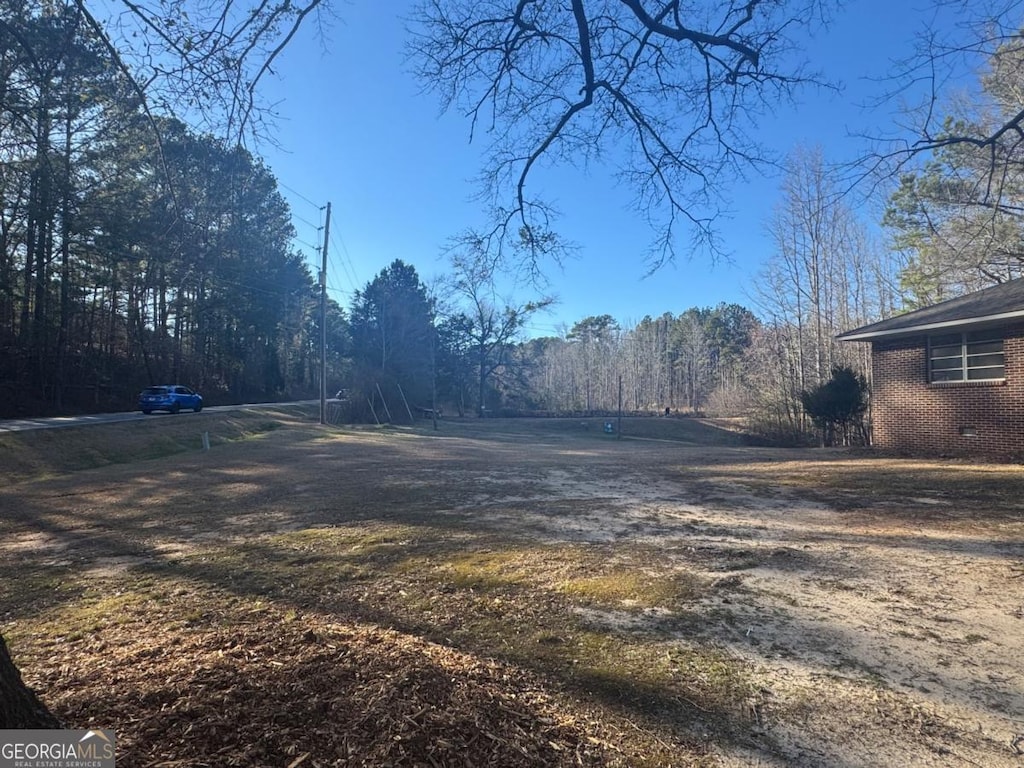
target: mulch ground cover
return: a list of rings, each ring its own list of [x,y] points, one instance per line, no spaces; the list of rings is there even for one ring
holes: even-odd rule
[[[50,646],[57,664],[38,664],[46,672],[31,681],[60,719],[72,727],[114,727],[118,741],[119,766],[411,766],[598,766],[631,764],[641,756],[627,756],[600,737],[605,725],[568,714],[530,673],[374,625],[343,625],[312,616],[295,617],[264,606],[229,614],[209,615],[176,628],[159,616],[132,617],[77,639],[55,637]]]

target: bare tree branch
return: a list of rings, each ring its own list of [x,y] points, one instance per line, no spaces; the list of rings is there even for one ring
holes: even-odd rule
[[[259,84],[310,17],[315,14],[322,24],[330,0],[311,0],[298,4],[291,0],[255,0],[243,3],[208,0],[117,0],[102,18],[92,13],[93,22],[119,57],[122,66],[146,94],[149,107],[175,113],[198,129],[219,133],[241,143],[268,138],[263,129],[270,116],[267,107],[259,102]],[[84,11],[89,0],[74,0]]]
[[[164,149],[163,136],[149,107],[145,87],[137,81],[134,75],[124,63],[118,51],[102,27],[85,6],[84,0],[76,0],[76,6],[90,28],[106,49],[115,65],[122,73],[131,90],[138,96],[140,106],[143,111],[156,143],[162,171],[168,183],[167,187],[171,200],[172,209],[177,217],[179,213],[179,208],[176,192],[168,166]],[[168,229],[174,226],[174,222],[168,222]]]
[[[518,243],[529,261],[558,255],[562,242],[551,230],[555,211],[532,189],[545,164],[564,163],[584,168],[592,161],[614,159],[614,171],[635,193],[634,207],[652,223],[655,241],[646,257],[652,269],[677,257],[679,229],[689,232],[693,250],[721,256],[714,228],[725,184],[746,170],[774,162],[755,139],[758,116],[806,84],[823,84],[794,62],[796,31],[823,20],[818,0],[721,4],[711,1],[684,6],[676,0],[572,0],[564,4],[526,0],[423,0],[411,20],[412,39],[408,51],[417,75],[439,96],[444,109],[459,109],[469,119],[471,140],[486,126],[489,159],[481,174],[481,199],[487,201],[497,223],[489,236],[500,244]]]
[[[962,145],[990,151],[990,161],[996,162],[996,146],[1004,146],[1008,139],[1018,145],[1024,138],[1024,108],[1003,112],[999,119],[976,119],[980,115],[962,116],[962,100],[969,85],[964,81],[976,78],[978,72],[989,66],[997,52],[1024,48],[1021,24],[1024,19],[1024,2],[1020,0],[932,0],[930,20],[921,27],[913,54],[893,64],[891,75],[885,80],[888,86],[875,106],[895,105],[903,119],[894,122],[895,133],[862,136],[873,148],[850,167],[850,186],[869,180],[875,185],[919,166],[921,161],[947,149]],[[953,124],[949,118],[957,114],[962,118]],[[976,98],[971,104],[976,108],[979,102]]]
[[[933,0],[933,18],[921,31],[915,53],[897,66],[885,98],[899,100],[901,118],[895,135],[872,137],[872,150],[850,169],[850,185],[869,180],[871,189],[900,180],[891,193],[885,220],[896,247],[908,254],[906,276],[924,300],[977,288],[1024,274],[1024,108],[1024,79],[1021,75],[1024,58],[1024,2],[1017,0]]]

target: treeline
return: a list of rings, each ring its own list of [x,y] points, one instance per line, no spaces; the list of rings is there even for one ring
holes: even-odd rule
[[[315,395],[319,389],[319,286],[293,245],[291,214],[270,171],[243,148],[189,130],[182,122],[146,108],[103,41],[95,38],[78,5],[26,5],[0,1],[4,14],[0,40],[0,415],[125,409],[147,384],[178,381],[199,388],[210,402],[268,400]],[[359,292],[347,312],[329,303],[327,386],[358,391],[356,418],[372,418],[374,401],[403,400],[402,412],[440,402],[459,414],[510,409],[567,411],[616,408],[621,380],[627,409],[756,412],[785,431],[804,429],[800,392],[827,379],[834,364],[848,361],[865,371],[863,353],[836,349],[830,336],[896,305],[842,266],[854,250],[848,229],[839,234],[834,218],[796,237],[779,235],[784,260],[763,282],[783,304],[747,308],[728,304],[648,317],[630,329],[605,314],[582,319],[559,338],[521,340],[528,319],[552,303],[547,296],[518,302],[499,296],[495,262],[481,238],[467,238],[442,282],[428,289],[410,265],[396,261]],[[794,200],[826,210],[826,194],[795,185]]]
[[[480,274],[471,287],[463,276],[448,282],[458,290],[447,292],[427,288],[411,265],[396,260],[356,294],[349,318],[351,349],[346,417],[354,421],[408,421],[426,410],[440,408],[454,415],[584,414],[623,411],[744,417],[752,428],[771,438],[793,442],[810,440],[816,427],[826,439],[864,440],[867,426],[861,422],[833,424],[819,417],[825,408],[808,408],[807,403],[823,403],[836,388],[829,385],[838,369],[842,380],[865,380],[868,358],[863,345],[838,345],[833,335],[850,327],[835,311],[836,325],[821,323],[820,334],[806,331],[814,316],[794,315],[763,321],[749,308],[736,304],[689,308],[677,316],[668,312],[625,329],[609,314],[584,318],[558,336],[520,340],[519,332],[530,316],[545,307],[544,301],[515,305],[493,301],[492,285]],[[848,404],[860,420],[864,402]]]
[[[211,401],[268,399],[316,392],[317,286],[301,256],[293,250],[291,216],[270,171],[244,149],[189,131],[180,121],[147,113],[103,43],[94,38],[75,5],[44,13],[19,4],[4,3],[4,22],[0,27],[0,402],[5,414],[126,407],[140,388],[152,383],[182,381],[199,387]]]
[[[713,308],[692,308],[675,317],[669,312],[656,318],[646,317],[633,328],[622,328],[609,314],[586,318],[574,324],[562,338],[542,338],[524,344],[520,354],[528,364],[526,401],[536,408],[565,411],[617,410],[621,393],[622,408],[633,411],[672,409],[698,413],[713,404],[722,405],[743,384],[743,360],[755,340],[761,323],[750,310],[735,304],[721,304]]]
[[[211,403],[314,396],[319,390],[319,286],[293,243],[292,217],[270,170],[243,148],[190,130],[180,121],[144,105],[105,41],[94,37],[79,4],[26,4],[0,0],[0,393],[0,416],[96,410],[124,410],[148,384],[179,381],[199,388]],[[878,207],[884,238],[864,221],[864,202],[853,200],[816,148],[797,148],[789,157],[776,211],[768,223],[774,249],[750,289],[750,306],[723,304],[648,316],[631,328],[604,314],[581,319],[556,337],[523,340],[530,318],[553,303],[549,296],[517,301],[499,294],[498,259],[483,236],[464,236],[443,279],[427,287],[410,264],[396,260],[359,291],[347,309],[329,302],[327,386],[351,390],[351,419],[406,417],[438,405],[453,413],[610,411],[625,409],[744,415],[764,433],[800,439],[812,426],[806,406],[839,369],[866,380],[870,373],[868,345],[836,343],[838,332],[1021,274],[1024,235],[1020,146],[999,131],[994,152],[955,142],[937,152],[930,163],[899,180]],[[1020,50],[1000,48],[972,101],[959,101],[948,125],[981,135],[1019,112]]]

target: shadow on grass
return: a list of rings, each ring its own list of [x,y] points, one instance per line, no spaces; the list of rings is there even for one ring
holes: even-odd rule
[[[531,485],[532,479],[559,467],[598,480],[628,471],[669,485],[680,502],[697,482],[713,487],[728,505],[730,483],[784,490],[795,498],[833,483],[855,494],[871,473],[866,459],[846,459],[847,479],[807,480],[824,467],[805,457],[733,446],[680,451],[655,442],[624,445],[586,432],[541,434],[534,431],[489,433],[485,421],[460,438],[411,431],[362,435],[312,430],[280,430],[269,440],[222,446],[207,454],[179,456],[173,463],[141,462],[0,490],[0,528],[8,543],[0,561],[4,614],[25,622],[61,604],[83,600],[92,582],[129,589],[141,579],[191,584],[202,598],[211,590],[353,621],[378,624],[482,656],[502,659],[544,676],[560,688],[677,733],[711,731],[724,742],[772,753],[776,748],[755,735],[744,707],[745,677],[740,664],[712,690],[697,686],[701,664],[722,667],[715,655],[690,659],[699,671],[660,659],[666,637],[593,630],[573,612],[573,602],[548,586],[498,573],[489,580],[459,582],[434,566],[472,552],[598,546],[547,528],[541,545],[515,517],[541,512],[557,522],[576,506],[547,503]],[[763,566],[824,575],[835,570],[807,553],[761,552],[709,540],[697,523],[699,510],[657,530],[691,540],[697,565],[721,564],[723,572]],[[991,551],[987,544],[937,535],[850,534],[838,529],[821,536],[934,551]],[[889,497],[953,492],[955,481],[942,479],[941,466],[922,465],[917,486],[906,465]],[[930,508],[918,506],[892,510],[892,519],[920,519]],[[1015,490],[1015,478],[988,473],[978,492],[1003,483]],[[602,555],[636,543],[626,534],[603,545]],[[497,498],[508,513],[498,521],[482,513]],[[518,485],[492,486],[496,472],[507,478],[522,475]],[[578,506],[600,504],[580,485]],[[829,638],[838,645],[847,640],[838,629]],[[806,632],[823,632],[821,625],[807,623]],[[732,510],[739,520],[747,510],[739,505]]]
[[[537,692],[537,680],[511,680],[501,666],[378,628],[343,626],[263,608],[258,615],[238,608],[192,622],[187,631],[174,631],[158,618],[137,616],[125,630],[131,633],[127,642],[107,631],[101,639],[109,644],[106,667],[123,668],[116,686],[80,656],[70,661],[66,690],[59,695],[59,710],[69,722],[93,722],[98,714],[118,728],[118,759],[132,765],[297,765],[309,758],[309,764],[412,765],[607,765],[587,725],[561,719],[549,698]]]
[[[444,572],[409,573],[409,562],[429,558],[432,562],[465,556],[467,551],[495,552],[498,542],[489,537],[455,542],[439,538],[408,541],[395,534],[389,540],[341,554],[298,554],[291,544],[261,542],[173,562],[155,563],[138,569],[147,576],[175,583],[193,583],[201,592],[210,587],[235,595],[339,622],[383,627],[482,659],[492,659],[526,671],[557,692],[564,692],[648,728],[653,727],[686,743],[707,739],[773,753],[771,741],[755,734],[743,703],[753,693],[742,664],[715,650],[692,650],[682,658],[666,654],[666,643],[673,645],[665,623],[659,631],[639,635],[596,629],[576,616],[571,600],[537,585],[481,579],[474,585],[454,586]]]

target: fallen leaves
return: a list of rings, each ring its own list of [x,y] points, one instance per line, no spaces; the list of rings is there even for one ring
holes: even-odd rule
[[[605,743],[582,722],[565,714],[537,680],[521,670],[377,626],[336,624],[312,616],[284,622],[281,616],[264,613],[258,623],[240,616],[164,634],[167,625],[142,619],[122,629],[117,642],[81,644],[83,652],[48,681],[50,706],[67,722],[83,728],[87,723],[104,723],[118,732],[118,763],[133,766],[350,766],[610,766]],[[103,646],[102,656],[89,651]]]

